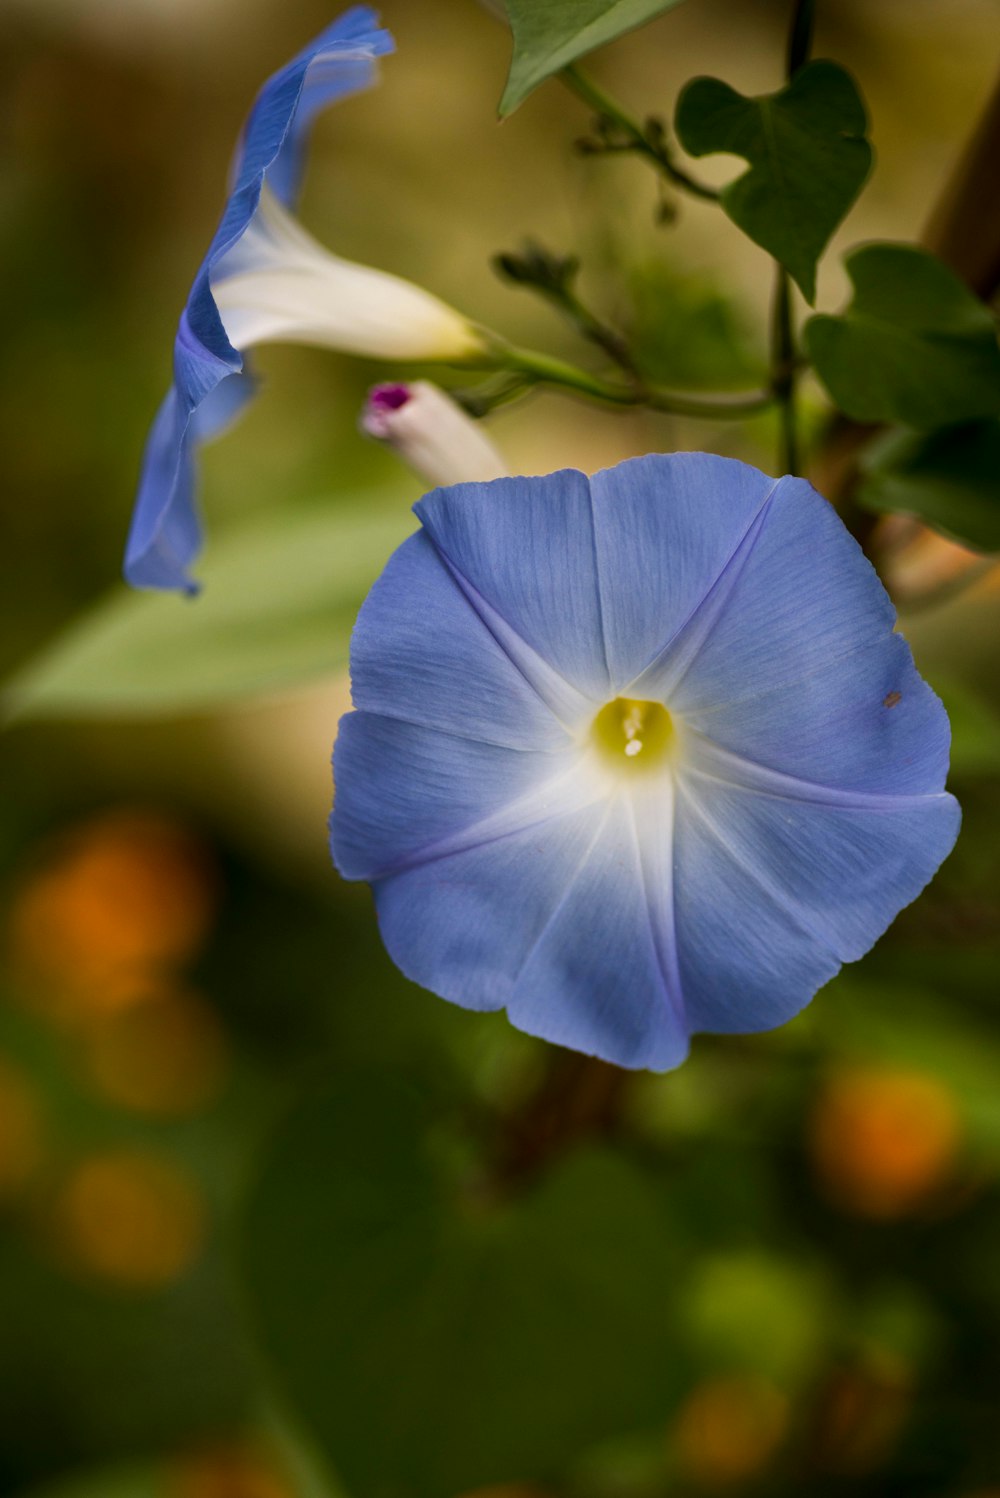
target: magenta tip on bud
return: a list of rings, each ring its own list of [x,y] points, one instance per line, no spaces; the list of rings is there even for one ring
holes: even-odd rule
[[[384,440],[388,435],[388,418],[409,403],[413,396],[412,386],[402,383],[388,383],[374,386],[369,392],[361,419],[361,427],[367,434]]]

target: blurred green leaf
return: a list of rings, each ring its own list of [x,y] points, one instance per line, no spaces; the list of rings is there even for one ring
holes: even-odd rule
[[[340,503],[271,513],[216,539],[205,562],[205,589],[196,599],[117,588],[15,676],[0,698],[8,721],[59,717],[140,716],[188,712],[291,687],[345,667],[351,630],[359,605],[393,549],[415,526],[404,500],[373,493],[349,508]]]
[[[981,551],[1000,551],[1000,420],[986,420],[921,435],[895,430],[871,446],[862,460],[864,477],[858,491],[859,502],[876,511],[897,511],[913,515]]]
[[[750,169],[723,190],[720,202],[732,221],[787,269],[810,302],[814,302],[816,264],[835,229],[856,198],[871,168],[872,153],[865,136],[867,122],[864,104],[850,75],[835,63],[819,60],[802,67],[789,85],[771,95],[746,98],[721,80],[707,77],[693,79],[680,94],[674,126],[684,149],[698,157],[722,151],[741,156],[750,163]]]
[[[967,685],[935,678],[934,685],[947,710],[952,730],[951,770],[958,775],[1000,774],[1000,718],[993,706]]]
[[[563,67],[677,5],[681,0],[505,0],[514,39],[514,49],[508,78],[499,108],[501,118],[511,114],[536,87]]]
[[[34,1242],[10,1235],[0,1236],[0,1489],[5,1494],[72,1465],[109,1463],[128,1454],[200,1441],[245,1424],[255,1396],[256,1373],[222,1259],[215,1246],[177,1282],[156,1290],[128,1293],[119,1286],[76,1282],[44,1259]]]
[[[743,1371],[772,1378],[777,1384],[799,1385],[813,1372],[824,1351],[833,1313],[830,1287],[821,1269],[752,1250],[709,1257],[700,1265],[685,1298],[685,1320],[696,1347],[712,1371]]]
[[[1000,410],[1000,353],[992,314],[950,269],[924,250],[908,245],[881,243],[861,246],[844,257],[854,289],[853,301],[842,315],[814,315],[804,327],[805,343],[818,375],[839,407],[855,420],[897,422],[924,431],[996,415]]]
[[[291,1117],[250,1200],[242,1249],[263,1342],[300,1412],[326,1447],[335,1468],[357,1498],[397,1491],[434,1498],[499,1481],[539,1479],[565,1466],[584,1446],[664,1417],[674,1340],[667,1333],[673,1245],[643,1176],[606,1152],[579,1154],[563,1163],[520,1200],[486,1198],[442,1174],[452,1152],[420,1100],[389,1077],[374,1074],[347,1080]]]
[[[117,1468],[88,1473],[43,1489],[32,1489],[30,1498],[163,1498],[163,1472],[158,1466],[147,1465],[139,1467]]]
[[[636,266],[629,275],[629,340],[636,362],[644,374],[656,383],[692,390],[732,389],[766,379],[766,367],[755,346],[756,330],[752,330],[740,307],[711,283],[678,274],[676,268],[662,261],[652,260]]]

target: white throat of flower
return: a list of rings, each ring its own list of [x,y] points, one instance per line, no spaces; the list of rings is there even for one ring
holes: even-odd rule
[[[229,341],[240,350],[266,341],[291,341],[331,347],[352,354],[392,360],[471,361],[485,350],[485,338],[468,319],[422,288],[396,276],[333,255],[312,238],[264,186],[257,211],[244,235],[217,265],[212,276],[212,289]]]

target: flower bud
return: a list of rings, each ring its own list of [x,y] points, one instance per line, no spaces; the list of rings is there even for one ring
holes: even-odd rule
[[[373,387],[360,419],[360,427],[366,434],[386,443],[421,477],[433,485],[448,485],[462,482],[483,481],[508,475],[508,468],[480,425],[440,388],[428,382],[417,381],[409,384],[386,384]]]

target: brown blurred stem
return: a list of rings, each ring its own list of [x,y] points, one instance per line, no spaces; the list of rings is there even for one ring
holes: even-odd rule
[[[922,235],[922,243],[955,271],[975,293],[985,300],[991,300],[1000,285],[1000,80],[999,76],[983,113],[964,151],[931,212]]]
[[[590,1057],[555,1048],[549,1053],[546,1074],[539,1088],[524,1106],[504,1121],[490,1183],[501,1190],[526,1184],[556,1157],[594,1137],[607,1137],[618,1124],[623,1096],[633,1073]]]

